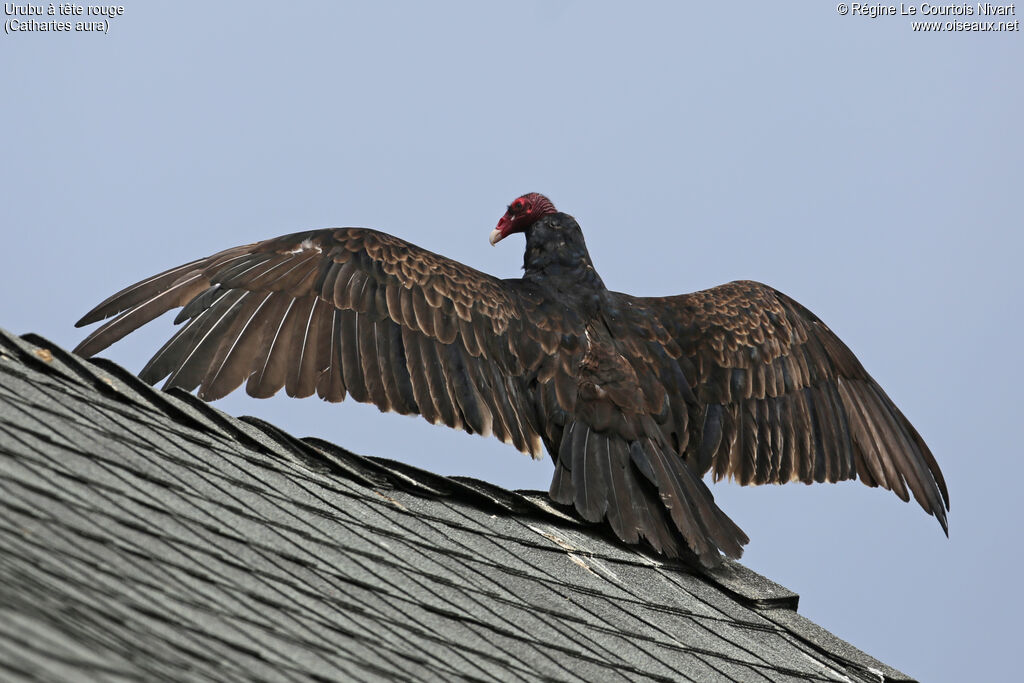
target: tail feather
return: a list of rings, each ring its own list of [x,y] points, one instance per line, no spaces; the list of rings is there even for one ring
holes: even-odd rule
[[[720,551],[733,558],[742,555],[742,547],[749,540],[742,530],[718,508],[709,489],[675,452],[654,437],[632,442],[614,433],[599,433],[582,421],[573,421],[563,432],[550,491],[551,498],[560,504],[573,504],[584,519],[595,522],[606,518],[616,535],[626,543],[635,543],[642,537],[657,551],[676,557],[685,553],[687,547],[706,566],[715,566],[721,562]]]
[[[713,495],[706,485],[682,460],[677,454],[649,439],[646,448],[658,478],[658,487],[662,502],[669,511],[673,521],[686,540],[689,546],[705,566],[716,566],[720,561],[718,551],[724,552],[728,556],[735,559],[742,555],[744,545],[749,542],[749,537],[715,504]]]

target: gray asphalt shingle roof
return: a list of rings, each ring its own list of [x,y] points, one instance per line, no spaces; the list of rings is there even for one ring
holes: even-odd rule
[[[511,492],[479,481],[441,477],[400,463],[363,457],[317,439],[299,440],[255,419],[234,419],[186,394],[157,392],[111,362],[82,360],[31,334],[21,338],[0,331],[0,678],[20,680],[140,679],[211,680],[626,680],[857,681],[908,680],[906,676],[864,654],[796,613],[797,595],[734,562],[709,574],[620,545],[596,527],[551,506],[541,492]]]

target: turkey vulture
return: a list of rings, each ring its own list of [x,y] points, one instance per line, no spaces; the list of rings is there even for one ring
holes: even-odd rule
[[[556,465],[549,496],[558,503],[571,504],[586,521],[606,521],[623,542],[645,542],[668,556],[693,556],[709,567],[741,553],[748,536],[717,507],[701,475],[733,478],[741,484],[834,482],[857,478],[909,500],[909,492],[947,530],[948,491],[938,465],[922,438],[850,351],[821,320],[794,300],[766,285],[744,280],[690,294],[664,297],[636,297],[608,290],[594,269],[578,223],[538,193],[514,199],[490,237],[492,245],[513,233],[526,233],[523,278],[501,280],[385,233],[363,228],[325,229],[296,233],[222,251],[153,276],[115,294],[82,317],[77,327],[117,315],[94,331],[74,350],[87,358],[171,308],[183,307],[174,323],[185,323],[139,373],[144,381],[197,391],[202,400],[220,399],[244,382],[251,397],[268,397],[284,387],[289,396],[317,395],[334,403],[346,397],[481,435],[491,434],[538,459],[544,446]]]

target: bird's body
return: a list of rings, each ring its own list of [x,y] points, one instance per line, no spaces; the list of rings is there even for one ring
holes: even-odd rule
[[[860,477],[867,485],[888,487],[907,501],[909,490],[944,527],[948,496],[939,468],[923,440],[841,341],[814,315],[784,295],[756,282],[737,282],[685,296],[642,298],[609,291],[594,269],[577,222],[534,193],[515,200],[492,235],[492,245],[512,232],[526,232],[523,278],[502,281],[383,233],[357,227],[310,231],[231,249],[152,277],[109,298],[79,321],[80,326],[119,313],[75,349],[89,356],[169,309],[184,306],[176,322],[188,321],[140,373],[145,380],[197,391],[204,400],[220,398],[245,381],[251,396],[269,396],[284,387],[290,396],[318,395],[331,402],[351,398],[474,433],[491,434],[538,458],[545,446],[556,466],[550,493],[555,502],[572,504],[587,521],[607,520],[619,538],[632,544],[642,539],[672,557],[691,551],[706,565],[719,562],[719,550],[737,558],[748,538],[716,505],[701,476],[706,472],[748,483],[835,481]]]

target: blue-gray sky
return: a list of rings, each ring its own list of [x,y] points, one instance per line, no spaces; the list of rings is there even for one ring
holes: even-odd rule
[[[596,266],[610,288],[642,295],[681,293],[745,277],[772,284],[814,310],[845,340],[930,443],[951,491],[950,539],[915,505],[858,484],[745,488],[723,483],[713,488],[720,504],[753,538],[743,562],[801,594],[800,612],[891,665],[929,682],[1009,678],[1020,635],[1020,439],[1021,195],[1024,166],[1021,33],[915,33],[907,17],[840,16],[834,3],[562,3],[206,3],[128,2],[106,35],[23,33],[0,36],[4,248],[0,252],[1,326],[17,333],[35,331],[69,348],[85,335],[71,324],[101,298],[144,276],[227,247],[315,226],[364,225],[388,231],[502,277],[518,276],[522,238],[487,246],[488,234],[509,201],[525,191],[542,191],[581,222]],[[239,393],[217,404],[228,413],[259,415],[299,435],[318,435],[358,452],[401,459],[438,472],[481,477],[504,486],[546,489],[553,469],[503,445],[349,402],[338,405],[280,397],[260,402]],[[172,330],[164,318],[103,354],[137,371]]]

